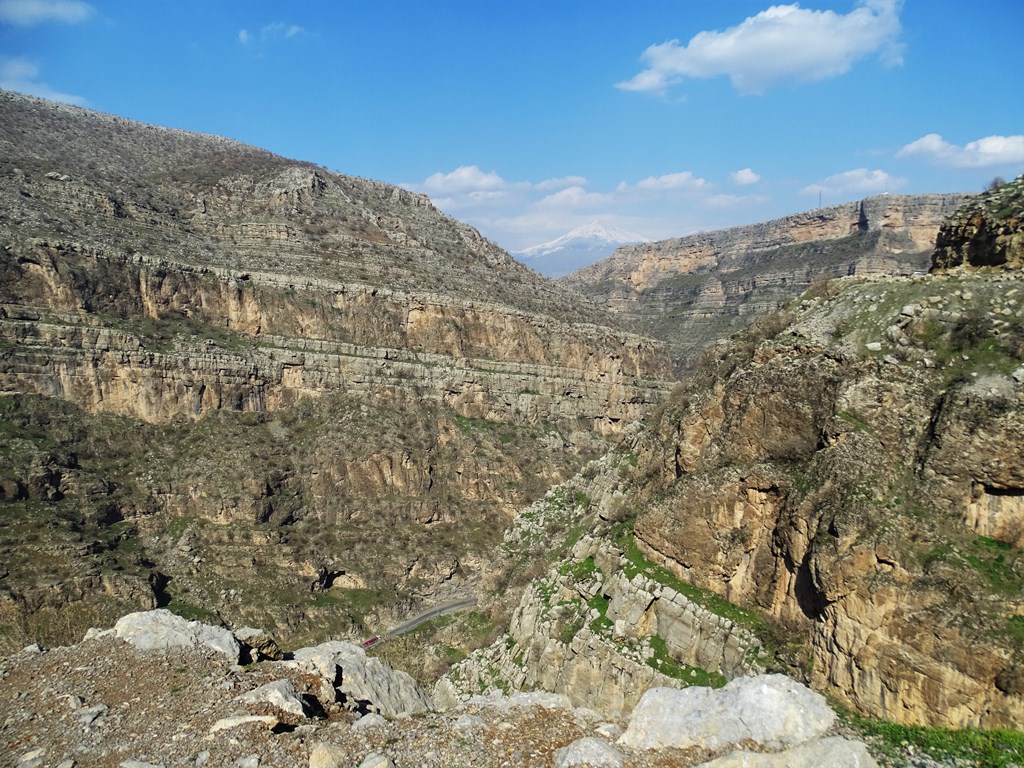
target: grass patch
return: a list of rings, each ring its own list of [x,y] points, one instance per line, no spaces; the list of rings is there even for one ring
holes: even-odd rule
[[[610,603],[610,599],[603,595],[598,593],[588,601],[587,605],[591,608],[599,611],[599,616],[590,623],[590,629],[596,634],[600,634],[611,631],[614,626],[613,622],[607,617],[607,613]]]
[[[690,685],[717,688],[724,686],[727,682],[724,676],[696,667],[692,667],[680,663],[669,654],[665,640],[657,635],[650,637],[652,656],[646,660],[649,666],[665,675],[685,682]]]
[[[935,760],[948,761],[966,761],[977,768],[1004,768],[1024,761],[1024,733],[1009,730],[951,729],[920,726],[908,726],[850,715],[846,718],[854,728],[862,733],[875,749],[891,759],[898,760],[903,759],[911,747],[915,753],[925,753]]]
[[[558,573],[563,576],[569,576],[576,581],[583,581],[591,579],[596,575],[598,570],[593,556],[590,556],[581,561],[568,561],[564,562],[558,566]]]

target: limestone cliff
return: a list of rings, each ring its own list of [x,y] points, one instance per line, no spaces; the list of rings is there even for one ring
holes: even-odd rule
[[[674,357],[685,368],[693,363],[701,350],[790,301],[817,280],[847,275],[904,274],[926,270],[939,226],[964,199],[964,195],[883,195],[851,203],[819,209],[764,223],[690,235],[686,237],[620,248],[612,257],[563,278],[562,282],[629,320],[644,331],[667,341]]]
[[[1019,684],[1021,599],[1020,500],[1024,495],[1024,458],[1018,437],[1024,427],[1024,345],[1019,278],[940,277],[853,282],[831,300],[806,300],[787,327],[762,328],[709,363],[714,379],[698,378],[681,388],[659,417],[652,439],[636,448],[654,479],[637,498],[636,540],[642,551],[688,582],[771,616],[777,625],[811,640],[810,680],[863,711],[900,721],[993,726],[1019,722],[1024,706]]]

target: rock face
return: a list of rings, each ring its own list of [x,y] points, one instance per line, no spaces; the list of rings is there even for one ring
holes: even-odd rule
[[[752,225],[620,248],[612,257],[563,278],[562,282],[625,317],[656,337],[666,340],[677,362],[688,368],[703,349],[785,304],[818,280],[848,275],[903,274],[926,270],[939,226],[967,196],[961,195],[884,195]]]
[[[401,389],[420,381],[422,395],[444,401],[466,416],[514,420],[591,417],[602,431],[636,418],[659,389],[641,381],[665,373],[665,361],[652,341],[607,326],[615,321],[517,263],[474,231],[440,214],[427,199],[380,183],[348,178],[227,141],[147,126],[2,93],[4,172],[1,177],[6,209],[0,224],[0,325],[6,342],[3,388],[69,398],[88,409],[128,414],[150,421],[197,417],[211,410],[269,411],[327,391]]]
[[[1014,181],[991,189],[957,211],[940,229],[933,258],[934,270],[968,269],[986,267],[1018,270],[1024,268],[1024,175]]]
[[[635,539],[643,553],[689,583],[770,615],[780,631],[809,638],[809,681],[864,712],[899,721],[954,725],[1010,726],[1024,714],[1024,701],[1013,681],[1022,661],[1014,633],[1021,610],[1020,498],[1024,493],[1024,460],[1018,435],[1024,427],[1024,392],[1011,376],[1024,352],[1020,278],[1009,275],[844,281],[831,299],[807,299],[783,324],[757,330],[728,347],[676,393],[647,441],[636,444],[644,477],[659,476],[630,500],[636,507]]]

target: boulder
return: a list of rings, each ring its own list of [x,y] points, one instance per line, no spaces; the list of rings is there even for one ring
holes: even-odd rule
[[[314,647],[299,649],[293,655],[293,659],[281,663],[317,674],[334,687],[339,701],[351,710],[364,714],[373,712],[390,717],[423,713],[433,707],[429,697],[407,673],[389,668],[377,659],[368,657],[363,649],[353,644],[340,641],[331,641]]]
[[[240,656],[240,645],[228,629],[206,625],[195,621],[189,621],[163,608],[124,615],[114,626],[114,634],[137,649],[166,651],[175,648],[188,648],[205,647],[224,655],[234,663],[238,663]]]
[[[572,768],[576,766],[589,766],[593,768],[622,768],[625,761],[625,756],[621,751],[602,739],[594,737],[585,737],[571,743],[555,752],[553,768]]]
[[[736,751],[710,762],[702,764],[696,768],[820,768],[824,766],[831,768],[877,768],[877,764],[871,756],[863,743],[848,740],[840,736],[826,739],[811,741],[785,751],[771,754]]]
[[[288,680],[278,680],[259,687],[240,696],[238,700],[247,704],[264,704],[282,712],[300,717],[305,717],[307,713],[303,702],[296,692],[292,683]]]
[[[350,764],[349,758],[347,753],[341,746],[321,742],[314,745],[310,751],[309,768],[341,768]]]
[[[618,743],[629,748],[640,749],[704,747],[712,750],[729,748],[748,741],[772,750],[781,750],[823,735],[833,724],[835,716],[823,697],[804,686],[782,675],[774,674],[734,679],[720,690],[698,687],[683,689],[653,688],[646,692],[634,710],[626,730]]]
[[[249,627],[244,627],[234,631],[235,638],[244,646],[250,649],[250,660],[254,662],[265,659],[270,660],[281,660],[286,656],[274,639],[260,629]]]

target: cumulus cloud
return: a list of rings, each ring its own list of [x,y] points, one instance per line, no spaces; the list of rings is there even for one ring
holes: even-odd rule
[[[476,165],[462,166],[449,173],[445,174],[438,172],[431,175],[420,185],[423,192],[448,194],[459,192],[469,192],[485,190],[494,190],[506,187],[507,183],[501,176],[493,172],[484,172]]]
[[[693,191],[702,189],[708,183],[702,178],[697,177],[688,171],[665,174],[660,176],[649,176],[632,185],[622,181],[617,188],[617,192],[627,192],[633,190],[648,192],[663,192],[684,190]]]
[[[0,22],[21,26],[31,26],[47,22],[78,23],[85,21],[94,13],[94,7],[80,0],[0,0]]]
[[[858,195],[868,195],[897,190],[906,183],[906,179],[895,177],[881,170],[871,170],[863,168],[859,168],[830,176],[818,183],[802,188],[801,193],[807,195],[815,195],[822,194],[832,197],[851,194]]]
[[[896,153],[896,158],[913,157],[920,157],[937,165],[956,168],[982,168],[1024,163],[1024,135],[1001,136],[995,135],[982,138],[968,143],[961,147],[947,142],[939,134],[931,133],[905,146]]]
[[[73,105],[82,106],[87,103],[85,98],[58,91],[39,79],[40,75],[39,67],[32,61],[22,58],[8,58],[0,57],[0,88],[38,97]]]
[[[857,8],[846,14],[800,8],[799,4],[775,5],[723,31],[701,31],[684,46],[676,39],[648,47],[641,57],[647,68],[616,86],[624,90],[663,94],[671,87],[689,78],[707,78],[726,75],[740,93],[757,94],[781,82],[807,82],[827,79],[847,73],[857,61],[877,54],[886,65],[902,64],[899,15],[903,0],[862,0]]]
[[[582,186],[574,185],[544,197],[536,203],[540,207],[548,206],[562,208],[574,208],[600,206],[606,204],[609,200],[607,195],[588,191]]]
[[[757,183],[761,177],[750,168],[744,168],[729,175],[734,184],[741,186],[749,185]]]
[[[539,190],[559,189],[574,186],[584,187],[588,184],[588,180],[584,177],[580,176],[568,176],[564,177],[548,179],[540,182],[533,186]]]
[[[624,229],[643,232],[652,237],[666,237],[716,225],[737,223],[742,211],[760,206],[765,202],[765,197],[720,194],[716,184],[689,171],[678,171],[615,183],[599,188],[581,176],[567,176],[536,181],[510,181],[495,171],[486,171],[475,165],[463,165],[452,171],[433,173],[421,182],[403,184],[407,189],[428,194],[437,207],[480,229],[483,234],[513,252],[557,237],[580,225],[596,220],[611,222]]]

